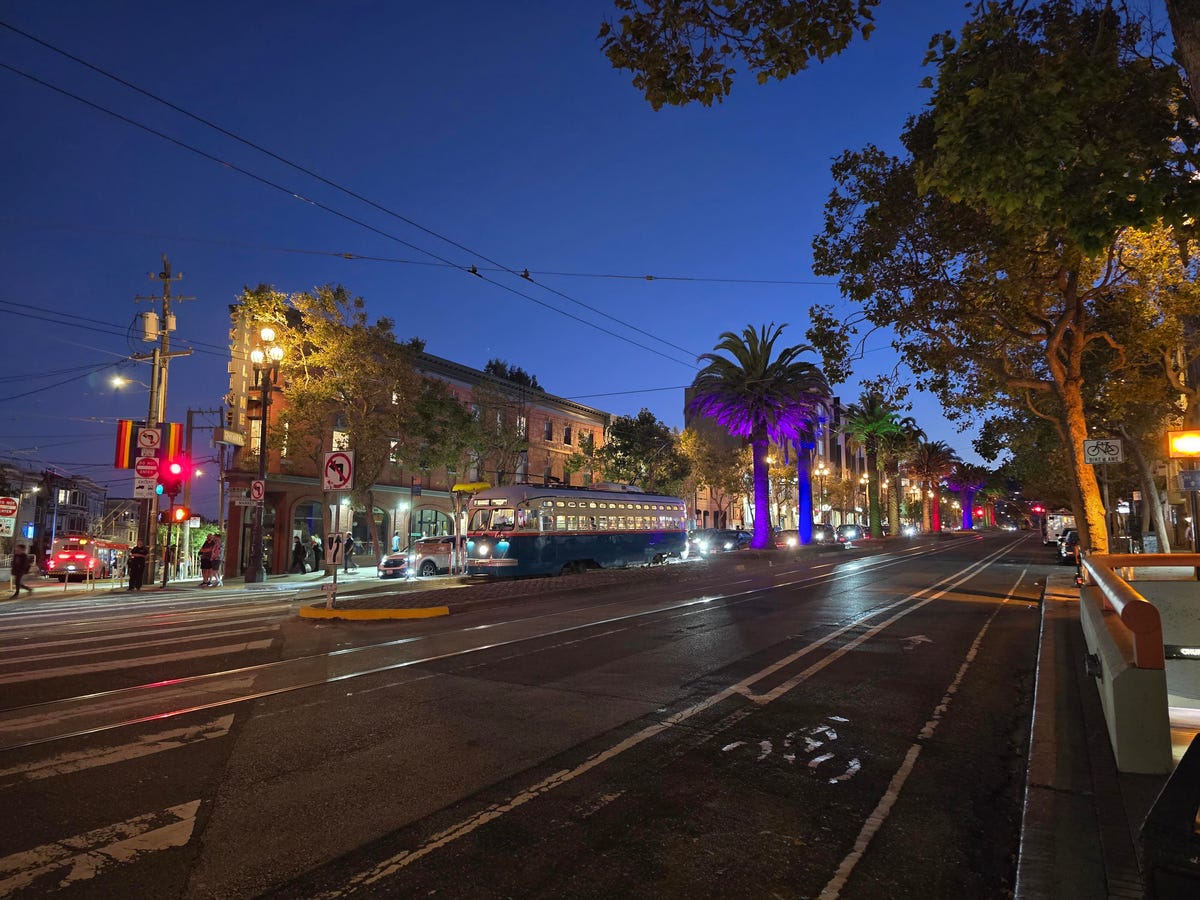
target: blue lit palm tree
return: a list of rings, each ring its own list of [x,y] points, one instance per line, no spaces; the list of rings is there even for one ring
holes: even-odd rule
[[[749,325],[739,334],[723,332],[713,352],[700,355],[699,360],[707,364],[693,380],[689,411],[717,419],[731,434],[742,437],[752,447],[755,519],[752,548],[767,548],[771,537],[767,454],[770,442],[796,441],[812,430],[819,398],[828,395],[829,387],[817,366],[797,358],[813,349],[805,344],[784,348],[775,355],[774,346],[786,326],[771,324],[756,331]],[[811,492],[810,479],[800,476],[797,489]],[[811,519],[806,525],[811,536]]]

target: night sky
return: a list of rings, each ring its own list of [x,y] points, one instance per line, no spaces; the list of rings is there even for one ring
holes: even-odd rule
[[[183,277],[172,344],[196,352],[172,363],[167,418],[219,406],[226,391],[228,308],[244,286],[268,283],[287,293],[338,282],[365,298],[370,315],[394,318],[397,338],[423,338],[429,352],[479,369],[494,356],[532,372],[547,391],[621,415],[647,407],[670,426],[683,427],[682,390],[723,331],[781,321],[788,343],[803,343],[809,305],[842,302],[834,284],[811,274],[810,244],[831,186],[829,163],[840,151],[873,143],[896,152],[903,121],[924,103],[922,58],[931,34],[962,24],[962,0],[883,3],[872,39],[793,79],[760,87],[744,76],[720,107],[653,110],[601,53],[596,34],[611,5],[603,0],[562,2],[108,3],[9,0],[1,20],[371,201],[354,198],[2,27],[0,62],[87,102],[0,68],[5,139],[0,145],[5,201],[0,212],[0,309],[6,340],[0,459],[87,475],[122,497],[131,495],[131,474],[111,467],[115,420],[146,416],[146,389],[110,387],[113,371],[148,382],[149,366],[121,360],[151,350],[135,334],[135,314],[158,307],[133,298],[158,295],[162,254]],[[928,435],[974,460],[969,433],[958,434],[931,399],[919,398],[912,413]],[[861,379],[891,370],[896,361],[883,338],[876,338],[851,381],[834,389],[846,403],[858,399]],[[207,516],[216,515],[214,480],[198,481],[192,504]],[[209,456],[207,432],[197,433],[196,457]],[[530,269],[535,284],[504,271]],[[169,136],[173,143],[97,107]]]

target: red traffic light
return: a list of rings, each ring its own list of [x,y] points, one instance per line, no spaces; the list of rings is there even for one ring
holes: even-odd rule
[[[158,484],[162,491],[155,491],[164,494],[173,499],[177,496],[184,483],[192,477],[192,464],[190,458],[186,455],[181,455],[167,460],[160,470]]]

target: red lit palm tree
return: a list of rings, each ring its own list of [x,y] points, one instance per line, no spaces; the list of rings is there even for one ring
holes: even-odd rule
[[[941,528],[939,505],[940,486],[942,479],[949,475],[958,459],[954,450],[943,441],[924,441],[919,443],[910,458],[909,471],[919,479],[923,487],[924,526],[927,531],[931,529],[935,534],[940,532]]]
[[[731,434],[742,437],[752,448],[755,515],[752,548],[769,547],[771,534],[767,453],[771,441],[794,441],[812,430],[818,399],[829,394],[829,387],[817,366],[798,358],[813,349],[804,344],[781,349],[775,355],[775,344],[785,326],[772,324],[756,331],[749,325],[739,334],[724,331],[712,353],[702,354],[698,360],[707,363],[693,381],[689,411],[717,419]],[[811,485],[806,473],[799,473],[798,490],[811,492]]]

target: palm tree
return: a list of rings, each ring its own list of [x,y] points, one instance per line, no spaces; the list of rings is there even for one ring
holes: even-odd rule
[[[888,496],[889,533],[894,536],[900,533],[901,463],[912,453],[919,441],[925,440],[927,436],[912,417],[906,416],[897,420],[900,430],[897,434],[888,436],[881,442],[880,449],[881,462],[888,473],[892,486]]]
[[[973,508],[975,496],[980,489],[986,486],[990,473],[983,467],[958,461],[947,477],[947,486],[952,490],[962,492],[962,528],[969,531],[974,527],[973,514]]]
[[[941,441],[921,441],[915,449],[909,461],[909,470],[919,478],[923,488],[924,526],[927,531],[932,529],[935,534],[940,532],[941,526],[939,506],[940,481],[949,474],[958,460],[956,453],[949,445]]]
[[[775,356],[774,346],[785,326],[772,324],[755,331],[751,325],[744,328],[740,336],[732,332],[723,332],[712,353],[702,354],[698,360],[708,363],[693,380],[689,411],[715,418],[732,434],[742,437],[752,448],[755,512],[752,548],[765,548],[770,544],[771,529],[769,503],[767,452],[771,441],[795,440],[812,426],[818,397],[828,396],[829,388],[820,370],[813,364],[797,358],[813,350],[807,344],[784,348]],[[810,479],[803,477],[798,480],[800,491],[811,491]]]
[[[882,537],[880,509],[880,478],[879,455],[883,443],[903,433],[895,408],[884,400],[878,392],[867,392],[860,400],[847,408],[843,424],[843,431],[865,451],[867,472],[868,518],[871,537],[876,539]]]

